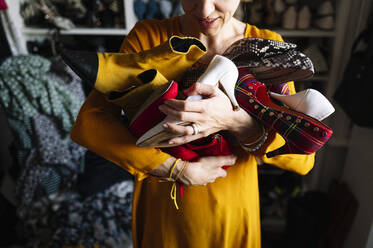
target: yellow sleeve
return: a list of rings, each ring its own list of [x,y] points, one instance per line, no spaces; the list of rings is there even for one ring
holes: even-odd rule
[[[263,148],[258,152],[254,154],[256,156],[264,162],[264,163],[273,165],[282,169],[288,170],[302,175],[306,174],[313,168],[315,159],[315,153],[310,155],[294,154],[290,154],[278,155],[272,158],[266,158],[265,153],[275,150],[279,148],[285,144],[285,140],[277,133],[273,132]],[[259,38],[270,39],[279,41],[283,41],[281,35],[266,29],[259,29],[256,27],[248,24],[247,31],[245,35],[246,38],[253,37]],[[295,94],[295,89],[293,81],[287,83],[289,87],[290,94]]]
[[[119,120],[121,109],[117,106],[106,101],[104,95],[96,90],[92,90],[81,108],[75,123],[70,134],[71,139],[77,143],[100,155],[125,169],[136,177],[136,179],[141,180],[148,176],[147,173],[153,170],[169,158],[171,156],[158,149],[152,148],[138,148],[135,144],[136,140],[129,131]],[[164,39],[167,40],[164,32],[149,31],[149,24],[138,23],[125,39],[121,48],[121,52],[130,53],[139,52],[160,44]]]

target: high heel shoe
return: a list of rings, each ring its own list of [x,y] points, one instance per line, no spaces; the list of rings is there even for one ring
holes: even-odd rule
[[[190,37],[183,37],[173,36],[167,41],[159,46],[153,48],[142,52],[133,54],[115,53],[98,53],[74,51],[65,50],[61,52],[61,56],[67,65],[71,67],[74,72],[84,80],[90,82],[99,92],[106,93],[114,91],[122,92],[134,86],[136,87],[142,84],[137,78],[137,75],[146,70],[151,69],[157,69],[163,76],[169,80],[178,80],[184,72],[206,53],[207,49],[201,41],[196,38]]]
[[[311,60],[305,55],[299,51],[295,50],[297,46],[295,44],[259,38],[247,38],[236,41],[222,55],[232,60],[238,68],[242,67],[246,67],[255,78],[266,85],[280,84],[285,82],[308,78],[314,74],[314,68]]]
[[[0,0],[0,10],[6,10],[8,8],[5,2],[5,0]]]
[[[320,121],[321,121],[331,115],[335,110],[331,103],[330,103],[326,97],[322,95],[319,91],[312,89],[306,89],[308,90],[301,91],[295,94],[291,95],[284,95],[272,92],[269,92],[270,96],[275,99],[280,101],[288,106],[294,110],[310,116]]]
[[[199,78],[197,82],[204,84],[211,85],[215,85],[220,84],[228,97],[231,101],[234,108],[236,110],[239,106],[236,99],[234,94],[235,82],[238,78],[238,72],[237,68],[234,63],[228,59],[224,57],[216,54],[209,64],[206,70]],[[197,101],[202,99],[202,95],[193,95],[186,98],[187,101]]]
[[[238,76],[238,71],[236,66],[228,59],[220,55],[216,55],[210,63],[207,69],[203,74],[198,80],[198,82],[213,85],[221,84],[232,103],[234,109],[238,109],[238,104],[236,99],[234,95],[234,87],[236,83]],[[172,122],[177,124],[186,126],[192,124],[188,122],[175,122],[169,118],[165,118],[165,119],[156,125],[148,131],[137,140],[136,145],[140,147],[169,147],[174,145],[168,143],[169,139],[176,137],[175,135],[165,131],[163,125],[167,122]],[[190,96],[185,100],[190,101],[194,101],[202,99],[202,96],[198,95],[193,95],[195,96]]]
[[[267,88],[264,84],[257,81],[254,76],[250,74],[248,68],[242,67],[244,68],[239,68],[239,79],[236,88],[236,96],[241,108],[242,108],[261,122],[266,126],[273,129],[285,139],[286,144],[278,149],[270,152],[265,155],[270,158],[277,155],[286,154],[312,154],[318,150],[328,141],[332,134],[332,130],[325,124],[307,115],[284,107],[281,107],[272,102],[267,92]]]
[[[169,82],[161,73],[154,69],[150,69],[139,74],[137,78],[142,84],[137,87],[133,86],[125,91],[120,92],[114,91],[107,94],[106,97],[107,101],[115,104],[121,107],[124,111],[129,120],[135,120],[141,114],[145,107],[148,107],[150,103],[155,100],[156,96],[160,97],[169,90],[167,85]]]
[[[174,81],[170,81],[170,82],[160,87],[152,93],[149,97],[144,103],[131,122],[129,128],[132,133],[137,137],[143,136],[147,131],[161,122],[167,116],[159,110],[159,106],[163,104],[167,100],[176,98],[178,91],[178,84]]]
[[[156,125],[166,118],[166,115],[159,110],[160,105],[164,104],[164,101],[171,99],[175,99],[178,93],[178,83],[173,80],[169,81],[160,73],[154,69],[150,69],[138,75],[137,78],[141,81],[142,85],[129,90],[128,92],[110,92],[107,96],[107,100],[121,107],[130,121],[129,129],[134,136],[138,138],[154,126]]]

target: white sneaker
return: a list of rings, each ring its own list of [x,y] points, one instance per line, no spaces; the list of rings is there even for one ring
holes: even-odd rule
[[[317,16],[319,16],[320,17],[314,20],[314,25],[319,28],[321,29],[328,30],[334,29],[335,25],[334,14],[334,9],[332,1],[326,0],[318,7],[317,12]]]
[[[302,7],[298,13],[297,28],[302,30],[309,29],[311,25],[311,23],[312,15],[310,9],[307,5],[306,5]]]
[[[317,28],[326,30],[330,30],[334,29],[335,25],[334,18],[333,16],[326,16],[319,18],[315,20],[314,19],[314,24]]]
[[[318,7],[317,12],[317,13],[320,17],[321,16],[333,15],[334,13],[334,9],[333,5],[331,1],[325,1]]]
[[[296,28],[297,20],[297,13],[296,8],[295,6],[291,6],[287,8],[283,15],[282,22],[282,26],[284,29],[288,29],[292,30]]]
[[[262,3],[258,2],[254,3],[255,4],[250,5],[250,10],[249,8],[250,14],[249,19],[249,23],[254,25],[258,25],[262,24],[263,20],[263,7]]]
[[[284,4],[283,0],[275,0],[274,7],[274,11],[278,14],[280,14],[284,12],[286,8],[285,4]]]

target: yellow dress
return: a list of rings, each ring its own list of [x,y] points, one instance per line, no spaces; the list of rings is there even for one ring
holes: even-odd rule
[[[120,109],[116,106],[105,101],[102,94],[93,89],[82,107],[71,134],[71,138],[75,141],[127,170],[135,176],[135,187],[133,196],[132,227],[134,248],[144,247],[149,248],[194,248],[235,248],[239,247],[258,248],[261,242],[260,229],[259,195],[258,182],[258,165],[254,155],[248,153],[241,156],[235,165],[227,170],[228,174],[226,178],[221,178],[206,186],[184,186],[184,194],[183,198],[178,197],[179,210],[176,209],[173,202],[170,198],[171,183],[159,182],[157,178],[151,176],[147,173],[154,169],[170,157],[169,155],[156,148],[139,148],[135,146],[135,138],[129,133],[128,129],[119,122]],[[121,46],[121,52],[128,53],[140,52],[161,44],[167,40],[173,35],[181,35],[177,16],[166,20],[147,20],[139,22],[128,35]],[[314,166],[314,155],[281,155],[268,159],[262,154],[256,154],[263,162],[269,164],[304,175]],[[257,37],[278,40],[282,40],[281,36],[268,30],[261,30],[247,23],[245,37]],[[285,140],[276,133],[269,144],[265,151],[271,151],[283,145]],[[289,83],[290,93],[295,92],[293,83]]]

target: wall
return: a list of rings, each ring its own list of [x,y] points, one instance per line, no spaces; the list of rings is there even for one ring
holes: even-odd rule
[[[373,221],[370,229],[370,232],[368,238],[367,244],[365,248],[372,248],[373,246]]]
[[[373,129],[363,128],[354,126],[352,132],[350,143],[343,175],[343,179],[349,186],[354,195],[356,196],[359,202],[359,208],[349,234],[347,237],[344,248],[365,248],[368,241],[369,235],[373,235],[371,232],[373,217],[373,162],[372,158],[373,152]]]
[[[373,162],[372,158],[373,152],[373,129],[363,128],[353,125],[349,138],[347,149],[334,154],[334,158],[342,157],[346,157],[345,161],[340,167],[343,173],[334,173],[334,176],[341,174],[340,179],[348,184],[352,192],[356,197],[360,205],[354,221],[349,233],[346,238],[344,248],[373,248]],[[373,4],[371,0],[362,0],[358,1],[354,1],[351,6],[352,7],[349,25],[346,32],[351,38],[346,39],[347,46],[351,45],[357,35],[365,28],[367,20],[371,16]],[[346,53],[345,60],[347,64],[349,53]],[[340,164],[340,159],[335,160]],[[328,162],[333,163],[330,158]]]

